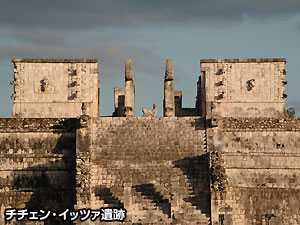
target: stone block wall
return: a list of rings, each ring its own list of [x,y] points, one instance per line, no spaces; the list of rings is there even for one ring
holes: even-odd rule
[[[14,94],[11,96],[14,101],[12,117],[31,118],[61,118],[76,117],[82,114],[81,105],[85,102],[87,109],[87,113],[91,116],[100,116],[99,92],[100,84],[98,80],[97,59],[13,59],[14,67],[14,79],[11,83],[14,87]]]
[[[214,128],[209,131],[208,138],[208,147],[211,151],[215,149],[218,153],[211,158],[211,170],[212,217],[214,224],[219,224],[220,218],[226,216],[231,219],[233,225],[246,224],[256,225],[269,224],[300,224],[300,218],[299,210],[300,184],[299,173],[300,163],[300,119],[290,119],[252,118],[242,119],[232,118],[219,121],[220,129]],[[268,221],[268,216],[272,217]]]
[[[285,67],[286,59],[201,59],[200,62],[202,76],[201,87],[203,91],[201,95],[202,109],[202,116],[215,117],[230,117],[234,116],[243,117],[285,117],[285,109],[284,98],[288,96],[284,93],[285,77],[286,71]]]
[[[182,91],[174,91],[174,95],[175,109],[175,116],[178,117],[195,116],[199,116],[199,111],[197,107],[197,106],[194,108],[182,108]]]
[[[77,125],[77,120],[53,119],[0,119],[0,207],[3,211],[7,208],[26,208],[30,210],[51,209],[60,212],[68,208],[73,209],[76,200],[75,185],[75,159],[76,137],[75,129]],[[63,222],[50,219],[45,222],[45,224],[60,224]],[[1,211],[0,224],[5,224],[3,214]],[[26,224],[44,224],[44,222],[37,223],[27,221]],[[24,225],[24,221],[15,223]],[[11,222],[6,224],[13,224],[13,220]]]
[[[199,117],[184,117],[178,118],[174,117],[154,118],[149,117],[133,118],[114,118],[93,118],[87,128],[81,128],[78,132],[89,138],[81,139],[77,150],[90,164],[90,175],[86,181],[90,184],[90,196],[79,195],[76,200],[83,199],[77,207],[88,207],[92,208],[107,207],[124,207],[127,211],[126,224],[169,224],[173,223],[182,224],[209,224],[210,212],[210,202],[208,168],[208,156],[206,152],[205,122]],[[83,166],[77,169],[77,174],[84,174],[84,164],[81,160]],[[77,179],[77,186],[84,184],[83,180]],[[90,148],[83,144],[90,142]]]
[[[286,59],[245,59],[201,60],[201,76],[198,85],[196,108],[182,108],[182,92],[174,90],[174,73],[172,60],[167,61],[164,85],[164,117],[134,117],[134,91],[135,83],[130,60],[126,60],[125,73],[125,91],[115,87],[115,115],[128,117],[99,117],[99,85],[97,67],[97,60],[14,59],[14,106],[12,119],[0,119],[0,224],[4,224],[3,212],[5,208],[27,208],[32,210],[47,209],[61,211],[67,208],[80,210],[84,208],[97,209],[104,207],[126,208],[128,216],[123,224],[190,224],[235,225],[300,224],[299,204],[300,192],[300,135],[300,119],[286,119],[284,102],[285,68]],[[20,222],[13,221],[9,224],[68,224],[53,218],[43,222],[24,221]],[[95,222],[81,222],[77,219],[76,224],[100,224],[99,220]],[[58,117],[79,117],[79,119],[63,119]],[[225,118],[234,115],[238,118]]]

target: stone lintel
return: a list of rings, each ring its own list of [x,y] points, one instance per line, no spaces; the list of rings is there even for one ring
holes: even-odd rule
[[[200,63],[261,63],[282,62],[286,63],[286,58],[248,58],[246,59],[200,59]]]
[[[98,63],[98,60],[96,59],[32,59],[26,58],[28,59],[20,58],[14,58],[13,57],[12,62],[17,63],[15,62],[24,63]]]

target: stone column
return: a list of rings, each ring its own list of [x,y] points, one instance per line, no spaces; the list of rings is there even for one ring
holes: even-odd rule
[[[132,63],[131,59],[126,59],[125,64],[125,116],[134,116],[135,102],[135,80],[132,69]]]
[[[174,91],[174,75],[173,60],[166,59],[166,69],[164,83],[164,116],[167,117],[174,117],[175,115],[175,110]]]

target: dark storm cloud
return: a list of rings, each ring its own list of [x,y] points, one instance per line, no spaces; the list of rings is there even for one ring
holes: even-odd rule
[[[0,26],[5,27],[13,27],[26,28],[33,27],[59,29],[76,29],[100,27],[137,27],[151,25],[171,24],[172,25],[190,23],[208,23],[229,22],[242,20],[244,16],[252,18],[266,18],[278,16],[286,16],[290,14],[295,14],[300,12],[300,0],[198,0],[95,0],[16,0],[12,1],[5,0],[1,1],[0,16]]]

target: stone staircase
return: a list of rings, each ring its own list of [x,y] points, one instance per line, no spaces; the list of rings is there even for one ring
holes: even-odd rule
[[[92,184],[94,185],[95,195],[94,203],[99,207],[110,207],[123,204],[131,221],[135,223],[148,224],[210,224],[210,202],[208,168],[208,159],[206,155],[206,134],[203,121],[198,117],[184,117],[180,118],[102,118],[92,121],[92,164],[95,170],[92,175]],[[130,183],[130,201],[124,195],[124,183]]]
[[[150,199],[153,204],[161,209],[162,212],[168,216],[168,218],[171,218],[171,205],[168,199],[164,198],[160,193],[161,192],[156,191],[154,185],[152,184],[141,184],[143,185],[139,185],[133,186],[140,194],[146,198]]]
[[[95,194],[96,200],[102,200],[107,207],[116,208],[124,208],[124,204],[117,198],[116,198],[110,190],[109,188],[103,186],[99,186],[95,188]]]
[[[203,166],[199,167],[204,169],[193,177],[190,174],[186,175],[180,168],[174,167],[177,172],[179,183],[179,190],[178,192],[180,204],[180,208],[177,214],[175,211],[175,219],[176,217],[176,213],[179,218],[181,218],[185,221],[189,221],[190,223],[194,221],[200,222],[203,224],[210,224],[210,197],[209,186],[208,169]]]

